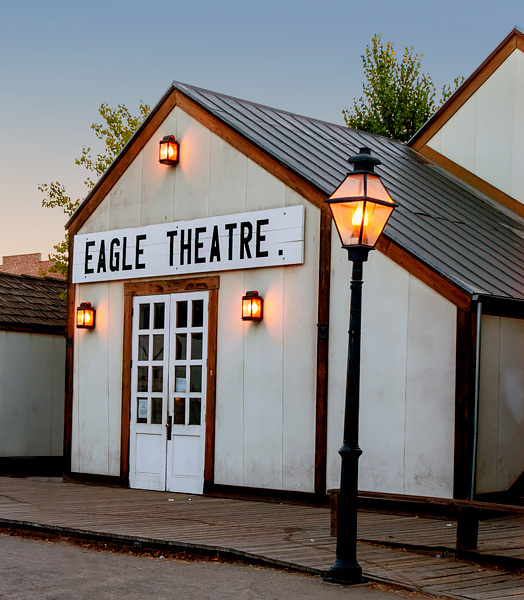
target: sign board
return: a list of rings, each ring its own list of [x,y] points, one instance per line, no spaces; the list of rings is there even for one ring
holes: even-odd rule
[[[206,218],[87,234],[79,234],[74,237],[73,268],[72,283],[96,282],[124,279],[175,275],[214,271],[300,264],[304,263],[304,206],[282,208]]]

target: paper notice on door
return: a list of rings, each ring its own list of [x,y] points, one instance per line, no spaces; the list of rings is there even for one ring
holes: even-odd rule
[[[142,420],[144,418],[147,422],[148,412],[148,403],[147,398],[139,398],[138,401],[138,419]]]

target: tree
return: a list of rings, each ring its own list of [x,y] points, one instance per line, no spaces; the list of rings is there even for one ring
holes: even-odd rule
[[[75,160],[75,164],[82,166],[88,171],[88,175],[84,183],[86,187],[86,194],[93,188],[96,182],[106,171],[145,118],[150,113],[150,106],[140,103],[138,116],[132,116],[124,104],[120,104],[115,108],[110,107],[106,102],[99,107],[98,111],[104,122],[103,124],[94,123],[90,126],[98,139],[105,143],[105,153],[93,155],[90,147],[83,146],[81,156]],[[73,199],[68,195],[64,186],[58,180],[50,183],[38,185],[38,189],[46,195],[42,202],[43,207],[60,208],[70,218],[80,204],[81,198]],[[66,276],[68,272],[68,237],[66,233],[65,239],[54,246],[55,252],[49,255],[49,260],[54,261],[54,266],[50,267],[49,271],[58,272]],[[95,174],[95,180],[92,179],[91,173]]]
[[[348,127],[379,134],[402,141],[407,141],[452,94],[463,81],[463,77],[457,77],[451,86],[443,86],[440,100],[436,96],[436,89],[430,76],[421,71],[421,55],[414,53],[413,47],[405,49],[401,61],[397,58],[393,42],[383,44],[379,33],[372,38],[372,46],[368,45],[362,59],[366,81],[363,85],[363,96],[354,102],[352,109],[343,109],[344,119]]]

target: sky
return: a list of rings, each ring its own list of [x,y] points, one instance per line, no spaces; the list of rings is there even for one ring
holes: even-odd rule
[[[0,257],[24,253],[41,253],[43,259],[63,237],[67,217],[58,209],[43,208],[38,184],[60,181],[72,198],[84,197],[86,171],[73,163],[85,146],[100,149],[90,124],[101,121],[97,109],[103,101],[114,107],[121,102],[137,115],[140,101],[154,106],[174,80],[331,122],[343,124],[342,111],[361,95],[363,76],[361,57],[374,34],[381,34],[383,42],[394,42],[398,54],[408,45],[422,56],[422,70],[430,75],[438,89],[460,75],[468,77],[516,26],[524,29],[524,0],[375,0],[368,2],[349,0],[267,0],[255,3],[250,0],[166,0],[156,3],[131,0],[24,0],[0,0]]]

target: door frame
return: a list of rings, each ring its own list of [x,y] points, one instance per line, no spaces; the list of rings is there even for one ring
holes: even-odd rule
[[[215,416],[216,379],[217,326],[218,318],[218,292],[220,280],[218,276],[188,278],[134,282],[124,283],[124,309],[122,387],[121,436],[120,476],[129,483],[130,455],[131,364],[132,354],[132,320],[133,300],[135,296],[146,296],[186,292],[209,291],[208,316],[208,356],[205,425],[204,460],[204,487],[214,482]]]

